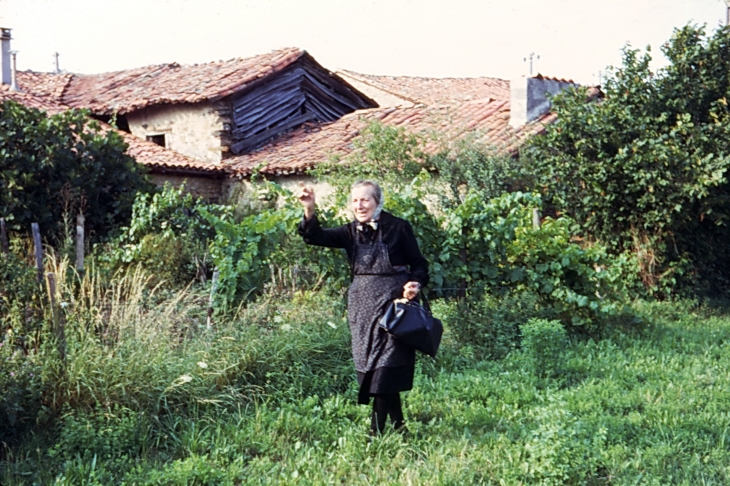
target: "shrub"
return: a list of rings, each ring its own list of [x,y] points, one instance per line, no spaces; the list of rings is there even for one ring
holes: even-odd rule
[[[184,192],[184,186],[174,188],[167,184],[156,194],[141,194],[135,199],[130,224],[119,229],[119,234],[110,242],[96,248],[97,260],[113,269],[140,264],[155,276],[155,281],[167,280],[176,285],[187,283],[196,278],[204,282],[210,273],[208,247],[214,233],[202,214],[216,214],[227,211],[223,207],[207,203]]]
[[[264,208],[237,221],[232,212],[221,212],[217,214],[208,209],[200,212],[216,233],[210,247],[211,258],[220,273],[219,291],[215,303],[217,310],[233,309],[243,298],[257,295],[276,275],[276,269],[283,269],[285,274],[298,279],[303,288],[319,286],[323,283],[344,286],[349,266],[340,250],[325,250],[305,245],[295,230],[302,217],[301,208],[292,193],[271,182],[266,182],[256,189],[262,192],[278,194],[283,202],[283,206]],[[340,222],[334,212],[323,209],[317,213],[325,226]]]
[[[12,333],[3,334],[0,344],[0,435],[7,441],[14,439],[34,427],[42,409],[42,400],[45,387],[43,381],[43,355],[33,350],[27,352],[21,347],[17,345]]]
[[[40,308],[41,289],[36,280],[36,273],[34,269],[12,253],[4,254],[0,253],[0,324],[1,340],[7,332],[11,331],[17,344],[24,345],[26,340],[40,330],[42,323],[42,314]]]
[[[127,222],[130,216],[135,195],[140,191],[145,192],[152,188],[144,176],[142,167],[126,154],[127,147],[122,137],[115,130],[105,130],[96,122],[88,118],[86,112],[73,110],[50,116],[43,112],[9,100],[0,103],[0,151],[3,155],[0,159],[0,214],[7,219],[11,230],[25,234],[30,234],[30,222],[37,222],[43,234],[53,241],[60,242],[62,227],[68,212],[84,212],[88,235],[95,239],[101,239],[118,225]]]
[[[521,337],[521,350],[524,361],[530,371],[541,377],[553,377],[559,374],[564,368],[564,357],[568,342],[567,333],[562,323],[556,320],[532,319],[520,327]]]
[[[502,359],[519,345],[519,326],[533,318],[554,318],[556,313],[549,307],[544,306],[540,298],[536,293],[528,291],[514,291],[500,297],[487,293],[481,293],[458,302],[455,307],[455,312],[444,315],[444,322],[455,336],[456,341],[463,346],[470,346],[476,358]]]
[[[591,332],[599,328],[609,317],[623,312],[623,298],[627,289],[631,288],[636,277],[635,260],[627,254],[611,256],[601,244],[574,241],[571,234],[573,222],[567,218],[545,218],[539,227],[533,226],[533,211],[543,208],[540,195],[517,192],[504,194],[492,199],[485,199],[481,192],[467,191],[459,203],[443,211],[438,206],[429,208],[426,202],[434,203],[431,197],[434,186],[428,173],[422,172],[407,184],[390,183],[386,190],[386,210],[410,221],[422,252],[429,262],[432,293],[438,296],[453,295],[450,290],[461,289],[462,296],[469,289],[475,296],[487,291],[495,295],[502,295],[514,291],[528,291],[540,297],[541,304],[552,309],[555,316],[568,325],[580,326]],[[343,208],[347,189],[341,182],[340,192],[334,198]]]

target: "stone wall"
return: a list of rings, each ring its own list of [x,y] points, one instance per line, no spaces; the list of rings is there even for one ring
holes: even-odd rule
[[[154,173],[150,175],[152,182],[159,186],[163,186],[166,182],[175,187],[185,184],[186,192],[211,202],[220,202],[223,195],[223,187],[224,179],[199,176],[185,176]]]
[[[303,182],[308,186],[313,186],[318,201],[323,200],[334,192],[333,188],[328,183],[324,182],[315,181],[312,177],[304,175],[286,175],[288,176],[268,177],[268,179],[278,184],[284,188],[296,193],[299,188],[299,182]],[[223,195],[231,195],[237,192],[240,193],[250,192],[253,183],[248,179],[228,179],[223,184]]]
[[[127,119],[132,134],[142,139],[154,135],[165,135],[165,147],[195,159],[202,161],[220,164],[223,157],[223,152],[227,150],[222,139],[226,135],[227,123],[226,117],[221,115],[226,108],[209,102],[204,102],[195,104],[161,105],[151,107],[128,114]]]

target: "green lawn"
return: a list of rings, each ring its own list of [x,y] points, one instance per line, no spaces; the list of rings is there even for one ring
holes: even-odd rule
[[[112,355],[94,351],[93,339],[69,348],[84,357],[81,364],[69,356],[69,376],[63,392],[69,397],[61,415],[5,449],[0,475],[1,484],[455,484],[730,484],[730,315],[685,303],[636,305],[651,321],[641,329],[611,331],[599,342],[574,336],[565,350],[548,363],[530,361],[528,349],[516,350],[503,360],[474,362],[473,348],[454,341],[447,328],[440,358],[419,361],[415,388],[404,397],[409,434],[390,433],[378,438],[368,437],[369,408],[355,405],[354,377],[350,367],[346,324],[342,321],[342,308],[310,295],[286,305],[262,304],[218,329],[215,334],[196,333],[176,347],[159,348],[159,341],[140,341],[137,348],[119,346]],[[92,398],[82,390],[84,382],[96,390]],[[121,363],[130,368],[122,378]]]

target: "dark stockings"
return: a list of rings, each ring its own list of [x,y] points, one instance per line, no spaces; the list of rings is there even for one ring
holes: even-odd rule
[[[373,408],[371,424],[371,431],[374,433],[382,433],[385,428],[387,416],[389,415],[394,427],[396,430],[403,426],[404,420],[399,392],[394,394],[384,394],[374,395]]]

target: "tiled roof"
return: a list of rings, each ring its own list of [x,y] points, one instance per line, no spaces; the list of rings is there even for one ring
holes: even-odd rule
[[[117,130],[123,137],[128,146],[127,154],[131,156],[144,165],[148,167],[154,172],[190,172],[224,175],[230,171],[227,167],[199,161],[163,147],[154,143],[141,139],[123,131]]]
[[[543,80],[548,80],[555,81],[563,83],[577,84],[576,82],[571,79],[560,78],[549,76],[545,76],[539,73],[533,77],[536,79]]]
[[[141,139],[130,134],[116,129],[105,123],[99,122],[103,131],[115,130],[123,137],[128,146],[128,154],[136,159],[136,161],[148,167],[154,171],[189,172],[216,174],[224,174],[228,172],[227,167],[201,162],[155,144]],[[63,105],[48,97],[37,96],[21,91],[12,91],[8,85],[0,85],[0,102],[10,99],[26,106],[44,111],[50,114],[58,114],[66,111],[70,108]]]
[[[17,71],[17,81],[19,88],[23,91],[31,93],[37,96],[49,97],[58,102],[62,101],[63,94],[73,75],[64,73],[63,74],[45,73],[29,71]]]
[[[193,103],[209,100],[214,101],[234,93],[248,86],[261,78],[282,70],[300,58],[306,52],[297,48],[288,48],[253,57],[193,65],[180,65],[175,63],[149,66],[135,69],[92,75],[73,75],[65,89],[62,100],[70,106],[89,109],[96,114],[111,114],[115,112],[122,114],[149,106],[162,104]]]
[[[44,111],[50,114],[57,114],[68,110],[68,107],[64,106],[50,98],[38,96],[22,91],[11,90],[9,85],[4,84],[0,84],[0,102],[8,100],[12,100],[25,106]]]
[[[300,173],[335,156],[343,156],[353,152],[353,141],[369,123],[377,120],[388,126],[403,127],[414,133],[423,133],[428,139],[430,134],[441,135],[430,139],[425,148],[428,153],[435,153],[446,143],[469,136],[476,141],[507,153],[513,153],[526,137],[543,130],[545,124],[554,122],[555,116],[550,113],[534,123],[516,130],[509,127],[509,101],[477,100],[456,105],[436,107],[381,108],[357,111],[327,125],[302,127],[255,152],[225,160],[234,173],[240,176],[249,176],[259,165],[261,173],[273,175]]]
[[[402,127],[413,133],[423,133],[428,141],[424,148],[427,153],[435,153],[444,148],[444,144],[467,138],[503,153],[514,154],[526,139],[545,130],[546,126],[555,122],[558,116],[554,113],[548,113],[527,125],[514,129],[509,126],[510,114],[510,100],[477,100],[452,105],[379,108],[357,111],[329,124],[305,126],[288,134],[252,153],[225,160],[233,173],[240,177],[250,176],[258,167],[261,174],[278,175],[302,173],[320,163],[350,154],[354,148],[353,141],[370,122],[378,121],[388,126]],[[587,95],[589,100],[603,95],[599,88],[589,88]]]
[[[471,101],[484,99],[503,100],[509,100],[510,94],[510,86],[509,81],[496,78],[485,77],[469,78],[437,78],[398,76],[387,76],[367,75],[345,70],[341,70],[336,72],[347,79],[357,81],[416,104],[424,104],[431,105],[435,104]]]

